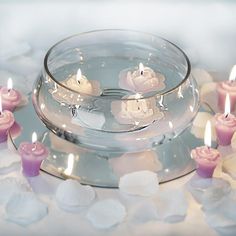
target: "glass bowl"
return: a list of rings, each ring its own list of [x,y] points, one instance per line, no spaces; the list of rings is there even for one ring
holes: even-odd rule
[[[53,46],[46,55],[44,61],[44,67],[33,92],[33,104],[38,115],[47,127],[55,134],[82,147],[113,152],[135,152],[149,149],[168,142],[177,137],[190,125],[199,108],[199,96],[196,83],[190,72],[190,63],[184,52],[174,44],[162,38],[149,34],[134,31],[120,30],[101,30],[76,35],[63,40]]]

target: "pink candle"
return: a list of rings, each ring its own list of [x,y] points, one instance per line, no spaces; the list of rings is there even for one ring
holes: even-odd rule
[[[12,113],[12,112],[6,110],[2,111],[2,100],[0,95],[0,142],[3,142],[7,140],[8,130],[13,126],[15,121],[14,116]]]
[[[6,87],[0,87],[0,94],[2,98],[2,102],[3,110],[5,110],[14,111],[14,110],[20,103],[22,98],[20,93],[12,88],[12,81],[10,77],[8,80],[8,86]]]
[[[220,110],[222,111],[224,110],[226,95],[228,93],[230,97],[231,105],[231,111],[233,111],[235,110],[236,102],[236,80],[235,82],[236,74],[236,65],[234,65],[231,71],[228,81],[219,82],[217,85],[218,101],[218,105]]]
[[[42,161],[48,156],[48,149],[41,143],[37,141],[37,136],[35,132],[34,132],[32,136],[32,143],[26,142],[21,143],[19,147],[18,151],[21,157],[22,161],[22,167],[24,175],[30,177],[39,175],[39,172]]]
[[[215,117],[215,126],[218,143],[223,146],[229,145],[231,144],[231,140],[233,135],[236,130],[236,118],[234,115],[230,114],[230,101],[229,94],[226,95],[225,106],[225,113],[223,114],[216,114]]]
[[[211,124],[209,120],[206,125],[204,141],[205,142],[205,146],[199,147],[196,148],[191,151],[191,156],[195,161],[197,165],[196,170],[198,174],[202,177],[207,178],[211,178],[216,167],[220,159],[220,155],[219,151],[210,147],[211,145]]]

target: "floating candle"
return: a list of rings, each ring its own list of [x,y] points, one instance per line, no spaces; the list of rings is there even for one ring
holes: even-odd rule
[[[191,157],[195,160],[197,165],[196,169],[198,174],[202,177],[207,178],[211,178],[216,167],[220,159],[220,154],[218,150],[211,148],[211,124],[209,120],[208,120],[206,125],[204,139],[205,146],[197,147],[198,148],[192,150],[191,153]]]
[[[100,85],[99,81],[93,80],[88,80],[82,73],[80,69],[78,69],[77,74],[73,75],[62,81],[61,82],[64,86],[75,91],[79,93],[91,95],[95,96],[99,96],[101,93]],[[73,96],[75,95],[71,93],[71,91],[55,83],[54,88],[49,90],[55,100],[61,103],[72,104],[76,104],[78,105],[83,102],[83,99],[80,94],[77,96]]]
[[[236,76],[236,65],[234,65],[231,71],[228,81],[219,82],[217,85],[218,101],[218,105],[221,111],[225,110],[224,109],[225,101],[227,92],[229,94],[231,103],[231,111],[233,111],[235,110],[236,100],[236,80],[235,82]]]
[[[65,81],[64,82],[65,85],[71,89],[72,89],[78,92],[88,94],[92,94],[93,90],[92,85],[88,79],[83,75],[80,69],[79,68],[75,77],[75,75],[71,77]]]
[[[215,122],[216,122],[215,126],[217,138],[220,145],[224,146],[229,145],[231,144],[231,140],[235,131],[236,131],[236,117],[232,114],[230,114],[230,99],[229,94],[226,95],[225,104],[225,113],[223,114],[216,114],[215,117]]]
[[[40,166],[42,162],[48,155],[48,151],[46,147],[41,143],[37,141],[37,134],[34,132],[32,135],[32,143],[26,142],[21,143],[18,151],[21,157],[22,161],[23,174],[30,177],[39,175],[39,172]]]
[[[119,84],[121,88],[137,93],[145,93],[153,91],[158,91],[162,90],[166,87],[165,86],[164,82],[165,78],[161,73],[155,72],[149,67],[144,67],[142,63],[140,63],[139,66],[138,70],[130,71],[125,70],[120,72],[120,79]]]
[[[4,110],[3,112],[2,105],[2,99],[0,94],[0,142],[3,142],[7,140],[8,130],[13,126],[15,121],[14,116],[11,111]]]
[[[129,96],[130,100],[129,99],[122,101],[113,101],[111,104],[111,111],[112,113],[120,124],[133,124],[138,126],[141,125],[146,125],[151,123],[157,120],[159,120],[164,116],[163,112],[159,111],[159,110],[155,103],[155,99],[151,98],[147,99],[141,98],[141,94],[137,94],[134,96]],[[136,98],[134,99],[130,99],[134,97]]]
[[[2,98],[2,104],[3,110],[5,110],[14,111],[14,110],[21,102],[22,97],[20,93],[17,90],[13,89],[13,83],[11,78],[8,79],[7,87],[0,87],[0,94]]]

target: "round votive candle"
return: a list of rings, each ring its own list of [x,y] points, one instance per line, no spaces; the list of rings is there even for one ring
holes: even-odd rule
[[[230,114],[230,107],[231,102],[230,99],[229,94],[226,95],[225,104],[225,110],[224,114],[216,114],[215,117],[215,126],[218,143],[223,146],[226,146],[231,144],[231,140],[235,131],[236,131],[236,118],[234,115]]]
[[[22,97],[20,93],[16,90],[12,88],[12,80],[10,79],[9,78],[7,87],[0,87],[0,95],[2,98],[2,104],[3,110],[5,110],[14,111],[16,107],[20,104]]]
[[[235,131],[236,131],[236,117],[232,114],[224,115],[226,114],[216,114],[215,117],[215,127],[218,143],[223,146],[226,146],[231,144],[231,140]]]
[[[197,148],[192,150],[191,152],[191,156],[195,161],[197,165],[196,170],[198,174],[199,175],[204,178],[211,178],[217,165],[219,162],[220,158],[220,154],[218,150],[205,146],[201,146],[203,147],[197,147]]]
[[[28,142],[24,142],[20,144],[18,151],[21,157],[22,163],[23,174],[26,176],[31,177],[39,175],[39,172],[42,161],[47,158],[48,154],[49,154],[48,149],[41,143],[37,141],[36,142],[37,138],[36,133],[33,133],[32,138],[32,143]],[[36,139],[35,137],[36,135]]]

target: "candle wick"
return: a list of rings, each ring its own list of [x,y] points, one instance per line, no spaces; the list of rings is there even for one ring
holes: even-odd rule
[[[140,73],[142,76],[144,73],[143,69]]]
[[[229,114],[227,113],[225,116],[225,118],[227,118]]]
[[[36,149],[36,142],[34,142],[33,145],[32,151],[35,151]]]

